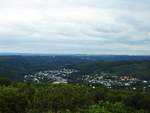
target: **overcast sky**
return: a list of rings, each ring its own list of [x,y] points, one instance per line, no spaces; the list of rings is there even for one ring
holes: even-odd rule
[[[0,52],[7,52],[30,53],[45,53],[68,54],[78,54],[76,53],[85,54],[115,54],[146,55],[150,55],[150,0],[0,0]]]

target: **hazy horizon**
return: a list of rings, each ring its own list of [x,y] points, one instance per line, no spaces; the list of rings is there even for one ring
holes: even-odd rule
[[[19,55],[23,56],[26,55],[24,56],[28,55],[26,56],[30,55],[37,56],[39,55],[46,56],[44,55],[49,56],[54,55],[56,56],[59,55],[57,56],[61,55],[59,56],[64,55],[69,55],[73,56],[71,55],[76,56],[129,56],[133,57],[136,56],[134,57],[139,56],[148,56],[149,58],[150,55],[146,55],[136,54],[91,54],[77,53],[35,53],[31,52],[33,53],[27,52],[21,52],[23,53],[19,52],[0,52],[0,56],[3,55],[1,56],[5,55],[3,56],[7,55],[11,55],[9,56],[14,55]]]

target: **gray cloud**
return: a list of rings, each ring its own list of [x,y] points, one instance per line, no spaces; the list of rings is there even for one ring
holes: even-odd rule
[[[108,54],[134,54],[149,55],[150,53],[150,14],[150,0],[109,0],[109,2],[105,0],[54,0],[56,1],[48,0],[21,0],[23,1],[15,0],[0,0],[0,52],[12,52],[51,53],[67,53]]]

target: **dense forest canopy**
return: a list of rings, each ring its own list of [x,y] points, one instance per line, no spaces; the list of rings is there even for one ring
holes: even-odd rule
[[[4,79],[0,79],[0,113],[149,113],[150,111],[150,93],[148,92],[138,91],[118,90],[108,89],[104,87],[100,86],[93,87],[93,86],[82,85],[64,84],[37,84],[17,83]]]

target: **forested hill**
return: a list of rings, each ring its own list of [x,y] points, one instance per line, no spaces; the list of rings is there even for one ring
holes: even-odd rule
[[[34,72],[47,70],[58,69],[65,66],[66,65],[71,64],[75,64],[80,62],[84,62],[85,60],[70,56],[20,56],[16,55],[18,56],[0,56],[0,76],[7,77],[14,80],[22,80],[24,75],[28,73],[34,73]]]
[[[69,67],[75,69],[80,70],[80,73],[83,74],[90,74],[91,76],[92,72],[94,74],[103,72],[108,73],[110,73],[110,75],[125,76],[131,76],[141,79],[146,80],[150,80],[150,61],[98,61],[94,62],[81,63],[73,65],[72,65]]]
[[[63,67],[70,67],[76,68],[86,73],[91,72],[107,71],[110,72],[117,74],[124,74],[129,73],[141,78],[143,78],[150,79],[150,56],[124,56],[104,55],[100,56],[96,55],[95,56],[81,55],[44,55],[18,55],[1,55],[0,58],[0,76],[10,78],[10,79],[19,81],[23,80],[23,76],[26,74],[30,73],[34,73],[38,71],[43,71],[48,70],[59,69]]]

